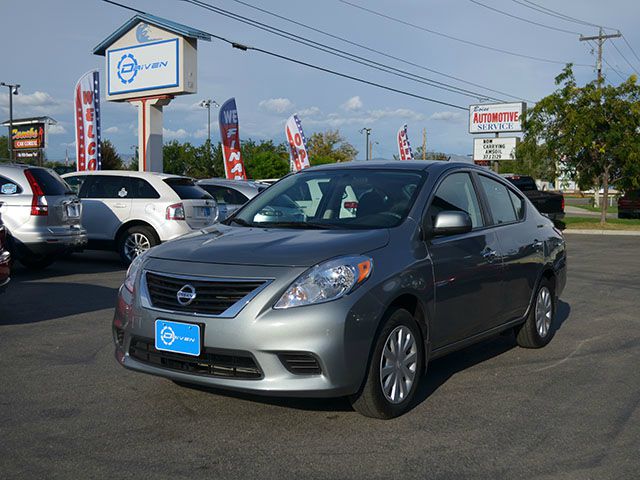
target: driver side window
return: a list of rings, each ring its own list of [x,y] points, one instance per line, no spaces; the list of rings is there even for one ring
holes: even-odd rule
[[[461,211],[465,212],[470,216],[473,230],[484,225],[481,213],[479,202],[469,173],[463,172],[451,174],[444,179],[438,187],[427,212],[428,217],[432,225],[434,225],[437,214],[442,211]]]

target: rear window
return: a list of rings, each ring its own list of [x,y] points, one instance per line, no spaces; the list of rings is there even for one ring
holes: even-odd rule
[[[33,176],[46,196],[52,196],[70,194],[74,193],[61,177],[60,177],[54,172],[41,168],[30,168],[28,170]]]
[[[537,190],[536,183],[532,177],[507,177],[507,179],[521,191],[532,191]]]
[[[165,183],[171,187],[182,200],[199,199],[212,199],[212,196],[204,190],[196,185],[191,179],[185,178],[169,178],[164,180]]]

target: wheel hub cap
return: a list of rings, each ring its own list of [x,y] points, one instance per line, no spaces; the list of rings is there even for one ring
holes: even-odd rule
[[[133,233],[132,235],[128,236],[125,242],[124,247],[124,252],[126,256],[129,260],[132,260],[149,249],[151,247],[149,239],[143,234],[139,233]]]
[[[541,338],[546,337],[549,332],[553,314],[553,309],[551,293],[547,287],[542,287],[539,292],[536,300],[535,315],[537,332]]]
[[[399,326],[392,331],[387,338],[384,345],[380,363],[380,381],[383,392],[385,396],[391,403],[398,404],[405,400],[413,385],[417,369],[418,351],[415,339],[410,330],[404,326]]]

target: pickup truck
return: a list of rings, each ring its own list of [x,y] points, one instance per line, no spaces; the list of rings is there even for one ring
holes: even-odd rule
[[[550,192],[538,190],[535,180],[530,176],[510,175],[505,175],[505,178],[518,188],[532,203],[538,210],[539,212],[553,220],[558,221],[565,217],[564,208],[565,204],[563,195],[560,193]]]

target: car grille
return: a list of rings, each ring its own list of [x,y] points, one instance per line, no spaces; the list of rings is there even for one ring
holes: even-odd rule
[[[129,355],[140,362],[159,367],[188,373],[215,377],[245,379],[261,379],[263,375],[259,367],[251,354],[247,352],[238,352],[228,353],[205,348],[203,353],[197,357],[161,351],[155,348],[153,340],[135,336],[130,342]]]
[[[184,279],[150,272],[146,272],[146,281],[151,303],[154,307],[164,309],[181,312],[212,315],[220,315],[239,301],[265,284],[265,280],[235,281]],[[188,305],[182,305],[178,302],[177,293],[186,285],[192,286],[196,293],[196,298]]]
[[[288,371],[294,374],[301,375],[316,375],[321,373],[321,368],[316,358],[310,354],[304,353],[279,353],[278,356],[280,360]]]

